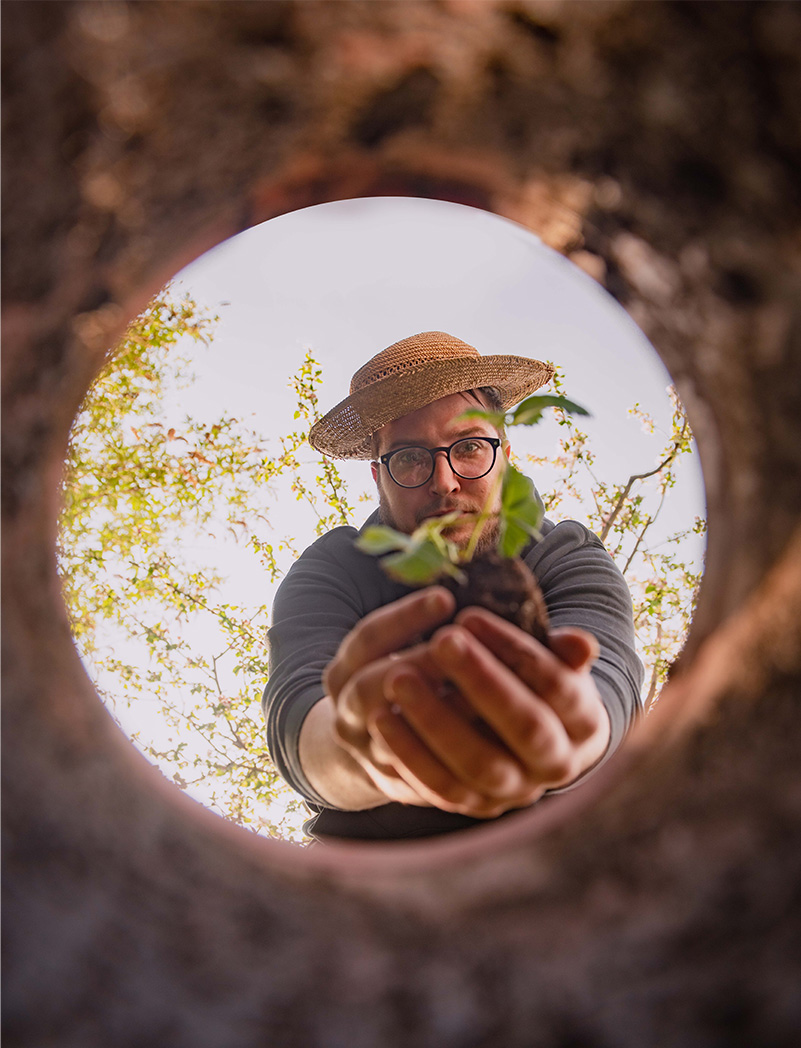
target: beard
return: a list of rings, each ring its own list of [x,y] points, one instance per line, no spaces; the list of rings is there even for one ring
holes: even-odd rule
[[[497,516],[493,516],[484,521],[481,533],[474,548],[474,556],[496,549],[498,544],[500,525]],[[465,550],[472,536],[475,521],[470,521],[468,527],[461,526],[463,530],[462,534],[452,537],[450,533],[452,529],[445,529],[443,533],[444,537],[455,544],[461,551]],[[454,530],[461,528],[457,523]]]
[[[497,548],[500,526],[498,516],[492,516],[484,522],[481,534],[475,547],[475,555]],[[442,533],[444,537],[462,551],[466,549],[472,536],[475,520],[468,520],[463,523],[459,522],[445,529]],[[416,526],[433,516],[446,512],[459,511],[477,517],[480,511],[478,508],[444,503],[429,507],[423,510],[416,521]],[[379,505],[378,510],[380,523],[400,531],[407,530],[400,527],[385,496],[382,484],[378,484]]]

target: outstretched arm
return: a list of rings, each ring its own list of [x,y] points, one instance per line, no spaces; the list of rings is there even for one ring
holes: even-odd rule
[[[427,618],[419,612],[435,590],[421,591],[400,598],[403,588],[391,585],[375,561],[354,550],[346,528],[321,540],[295,564],[279,590],[270,634],[271,674],[264,698],[271,755],[284,777],[313,804],[356,811],[395,801],[467,811],[415,778],[389,743],[390,722],[377,723],[378,713],[402,714],[398,724],[423,737],[413,726],[415,692],[402,713],[403,695],[387,693],[386,673],[405,665],[436,693],[424,710],[442,704],[471,712],[467,718],[505,757],[510,745],[481,713],[480,696],[469,700],[447,682],[444,652],[434,661],[435,647],[408,649],[417,637],[446,621],[454,610],[449,592],[438,589],[444,613]],[[539,702],[522,703],[547,731],[549,701],[557,691],[583,695],[595,720],[586,740],[578,738],[569,716],[564,724],[571,746],[568,786],[593,767],[592,752],[602,750],[601,761],[615,750],[639,707],[639,664],[634,653],[630,598],[621,574],[593,535],[573,521],[550,527],[528,558],[543,588],[552,621],[556,662],[571,670],[554,691],[538,676],[549,664],[542,649],[535,648],[524,662],[487,626],[482,634],[480,612],[472,608],[463,612],[458,625],[485,649],[492,676],[509,669]],[[568,788],[549,784],[560,779],[553,768],[518,802],[522,805],[539,790]],[[594,690],[598,688],[612,731],[607,747],[600,745],[607,727]],[[526,649],[533,641],[510,627],[501,625]],[[531,755],[517,754],[526,774]],[[596,637],[601,654],[594,663]],[[461,688],[470,693],[469,680]],[[558,745],[559,731],[551,736]]]
[[[401,649],[408,649],[415,639],[448,619],[454,610],[453,598],[444,589],[413,593],[366,616],[345,638],[324,676],[328,693],[310,711],[304,719],[299,738],[299,757],[304,772],[311,785],[330,805],[345,810],[364,810],[392,801],[420,805],[428,804],[425,798],[401,777],[392,763],[383,758],[370,733],[369,725],[388,705],[384,681]]]

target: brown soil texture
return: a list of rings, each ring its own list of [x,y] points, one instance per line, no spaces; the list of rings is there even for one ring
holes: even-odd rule
[[[495,550],[479,555],[469,563],[462,566],[467,581],[449,580],[446,585],[456,596],[457,611],[469,606],[483,607],[516,625],[533,636],[541,643],[548,646],[548,613],[541,590],[532,572],[520,558],[502,558]]]

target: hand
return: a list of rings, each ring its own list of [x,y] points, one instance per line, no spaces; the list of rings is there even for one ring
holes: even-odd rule
[[[332,729],[335,742],[354,759],[373,785],[386,799],[424,806],[431,803],[398,774],[392,755],[372,728],[375,718],[390,707],[384,680],[396,666],[407,665],[425,674],[432,686],[444,684],[444,679],[427,653],[427,645],[412,647],[419,638],[450,618],[455,610],[455,601],[449,592],[438,586],[408,596],[376,610],[362,619],[346,637],[324,674],[324,684],[334,708]]]
[[[593,636],[578,629],[553,630],[551,652],[513,625],[482,609],[470,608],[460,614],[456,624],[439,630],[425,651],[434,668],[410,659],[396,662],[382,677],[382,688],[394,706],[385,706],[372,717],[370,730],[380,746],[377,751],[386,766],[393,766],[414,791],[435,807],[487,819],[511,809],[529,805],[548,789],[570,784],[604,755],[610,736],[609,718],[588,670],[599,652]],[[456,706],[440,684],[447,679],[458,689],[459,699]]]

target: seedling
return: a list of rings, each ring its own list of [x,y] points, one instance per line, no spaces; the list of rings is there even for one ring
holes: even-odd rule
[[[496,512],[490,509],[496,499],[497,487],[493,488],[481,513],[474,516],[474,530],[463,552],[442,534],[458,520],[464,521],[465,517],[457,513],[425,520],[410,536],[384,525],[371,525],[357,541],[357,547],[367,553],[383,557],[382,566],[391,577],[413,586],[425,586],[444,576],[460,578],[460,565],[471,562],[484,527],[491,518],[497,517],[499,525],[497,550],[501,557],[510,559],[518,555],[531,539],[539,537],[539,527],[544,514],[544,506],[531,480],[509,463],[502,474],[500,507]],[[499,429],[540,423],[545,408],[557,407],[567,412],[587,416],[589,411],[562,396],[544,395],[529,397],[510,413],[496,413],[481,409],[468,409],[458,420],[482,419]]]
[[[470,539],[463,550],[446,538],[444,533],[458,520],[463,523],[466,516],[455,513],[426,520],[410,536],[383,525],[368,527],[355,544],[363,552],[382,557],[381,565],[390,577],[414,587],[425,586],[441,580],[455,593],[458,607],[481,604],[510,619],[547,643],[547,615],[544,602],[531,572],[519,559],[519,555],[531,539],[540,537],[539,529],[544,513],[544,506],[531,480],[508,462],[502,475],[499,508],[493,511],[499,488],[493,488],[481,512],[473,516],[474,524]],[[586,409],[562,396],[542,395],[529,397],[512,411],[498,413],[476,408],[464,412],[459,420],[482,419],[499,429],[540,423],[546,408],[555,407],[572,414],[589,415]],[[476,555],[480,538],[487,524],[494,516],[498,522],[497,548]]]

